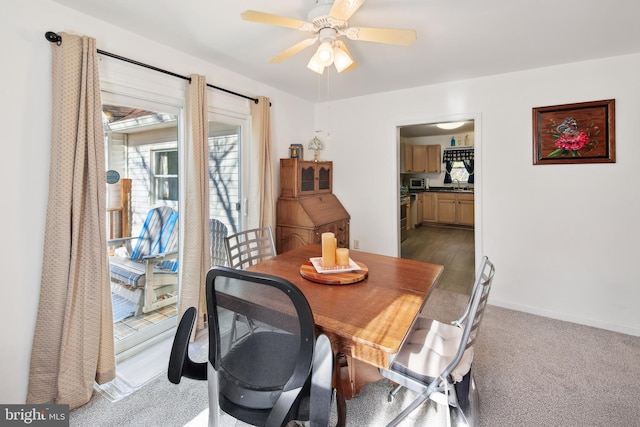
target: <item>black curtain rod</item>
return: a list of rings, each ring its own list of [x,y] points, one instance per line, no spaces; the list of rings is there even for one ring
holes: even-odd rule
[[[97,49],[97,53],[103,55],[107,56],[126,62],[133,64],[156,71],[179,78],[186,80],[191,81],[190,77],[178,74],[159,68],[111,53]],[[212,85],[207,83],[206,85],[211,88],[250,100],[257,104],[259,103],[259,99],[250,97],[227,89]],[[62,42],[62,37],[56,33],[50,31],[45,33],[45,38],[50,42],[60,45]]]

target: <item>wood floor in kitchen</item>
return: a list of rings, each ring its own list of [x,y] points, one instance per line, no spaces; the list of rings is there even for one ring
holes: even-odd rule
[[[407,238],[401,243],[401,257],[437,264],[444,265],[445,269],[438,283],[438,288],[464,294],[469,294],[475,278],[475,257],[474,230],[470,228],[462,228],[439,226],[422,226],[408,231]]]

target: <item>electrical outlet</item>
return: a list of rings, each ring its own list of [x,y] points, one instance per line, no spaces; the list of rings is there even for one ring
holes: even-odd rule
[[[359,240],[354,240],[353,243],[353,249],[359,249]]]

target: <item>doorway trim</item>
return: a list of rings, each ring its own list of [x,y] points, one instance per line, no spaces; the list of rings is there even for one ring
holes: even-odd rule
[[[476,174],[474,185],[474,235],[475,257],[475,270],[477,271],[483,252],[483,211],[482,207],[483,195],[483,155],[482,132],[482,114],[478,112],[476,113],[465,113],[450,115],[436,116],[398,121],[394,122],[395,148],[395,163],[396,177],[396,181],[395,191],[392,192],[392,206],[397,206],[400,196],[400,160],[400,128],[409,126],[447,122],[474,120],[474,173]],[[401,256],[401,250],[400,231],[398,230],[396,235],[397,247],[397,256]]]

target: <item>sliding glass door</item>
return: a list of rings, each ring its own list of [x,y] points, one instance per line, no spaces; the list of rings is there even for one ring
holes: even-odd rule
[[[224,247],[224,237],[242,230],[244,226],[243,180],[241,172],[242,154],[241,145],[242,139],[243,121],[231,116],[211,113],[209,117],[209,136],[208,140],[209,156],[209,186],[212,265],[226,265],[226,253]]]
[[[107,227],[109,246],[111,283],[116,357],[121,361],[171,334],[176,324],[176,305],[179,295],[178,272],[180,181],[179,107],[132,97],[103,92],[103,113],[106,143],[108,208]]]

